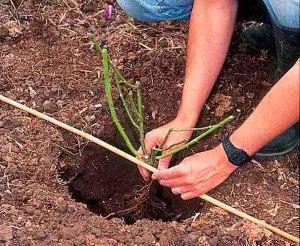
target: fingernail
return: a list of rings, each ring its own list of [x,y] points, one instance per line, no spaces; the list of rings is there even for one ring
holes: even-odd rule
[[[171,189],[173,194],[177,195],[182,193],[180,191],[178,188],[174,188],[172,189]]]

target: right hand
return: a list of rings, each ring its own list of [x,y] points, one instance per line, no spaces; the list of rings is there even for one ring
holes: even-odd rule
[[[152,148],[161,146],[164,141],[169,129],[173,128],[174,129],[191,128],[195,125],[189,125],[183,120],[177,118],[169,123],[160,127],[149,132],[145,136],[145,146],[147,153],[142,153],[141,149],[139,150],[142,155],[145,154],[150,155]],[[165,148],[163,149],[168,148],[173,144],[181,142],[190,138],[192,134],[192,131],[178,131],[180,132],[172,131],[168,137],[166,143],[161,147]],[[164,169],[168,168],[171,160],[172,156],[167,157],[159,160],[158,169]],[[140,173],[143,177],[146,182],[150,179],[150,172],[146,169],[140,166],[138,166]],[[162,155],[166,154],[170,151],[175,148],[176,149],[181,145],[177,145],[172,148],[163,152]]]

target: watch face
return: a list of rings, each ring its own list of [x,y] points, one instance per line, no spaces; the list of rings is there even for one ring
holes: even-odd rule
[[[233,165],[240,166],[247,162],[250,158],[249,156],[244,150],[236,148],[230,141],[231,140],[227,139],[223,142],[223,147],[228,158],[228,159]]]

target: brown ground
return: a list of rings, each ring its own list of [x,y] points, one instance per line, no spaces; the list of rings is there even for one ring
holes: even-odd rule
[[[155,184],[151,188],[151,196],[138,211],[124,215],[124,210],[128,209],[138,185],[143,185],[134,167],[125,161],[81,139],[4,104],[0,105],[0,245],[290,245],[286,241],[263,229],[197,199],[185,203],[166,190],[160,191]],[[92,33],[108,47],[115,64],[121,69],[126,78],[141,82],[146,107],[147,127],[151,129],[167,122],[174,116],[178,106],[182,88],[187,22],[168,22],[146,25],[134,22],[115,6],[112,20],[104,21],[99,13],[103,8],[103,4],[90,4],[76,5],[76,1],[25,1],[17,10],[0,0],[0,93],[102,138],[117,146],[122,147],[121,141],[116,132],[108,114],[103,85],[99,57],[91,48],[88,37]],[[211,192],[213,196],[295,235],[299,234],[299,180],[298,152],[295,152],[271,162],[259,164],[250,163],[237,172],[221,186]],[[233,114],[237,116],[237,120],[221,131],[190,150],[176,157],[175,162],[196,151],[209,149],[234,130],[251,111],[273,84],[271,75],[276,67],[271,54],[251,52],[240,40],[237,31],[227,61],[213,94],[204,110],[201,124],[205,125],[218,121],[226,115]]]

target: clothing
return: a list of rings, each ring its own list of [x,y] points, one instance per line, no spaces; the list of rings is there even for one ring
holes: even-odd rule
[[[300,1],[298,0],[264,0],[264,2],[267,8],[272,21],[279,27],[284,29],[288,28],[293,29],[299,29],[300,27]]]
[[[141,21],[147,22],[151,22],[167,20],[179,20],[188,19],[190,16],[193,4],[193,0],[117,0],[122,9],[135,19]],[[263,1],[267,8],[269,14],[273,22],[280,27],[289,28],[300,28],[300,19],[299,15],[300,11],[300,0],[263,0]]]
[[[147,22],[152,22],[168,20],[181,20],[188,19],[190,16],[193,4],[193,0],[117,0],[118,3],[123,10],[129,15],[135,19],[140,21]]]

